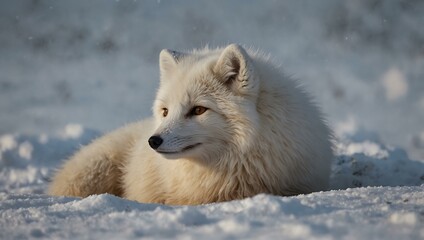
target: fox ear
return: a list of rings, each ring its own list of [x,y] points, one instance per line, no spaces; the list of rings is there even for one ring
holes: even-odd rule
[[[159,57],[159,61],[160,69],[161,76],[163,76],[169,71],[176,67],[176,66],[178,63],[186,54],[167,49],[163,49],[160,53]]]
[[[214,72],[218,75],[219,79],[229,86],[230,86],[232,90],[237,92],[241,94],[253,94],[258,86],[256,78],[255,79],[252,63],[252,61],[247,53],[244,48],[236,44],[231,44],[224,49],[221,54],[214,68]]]

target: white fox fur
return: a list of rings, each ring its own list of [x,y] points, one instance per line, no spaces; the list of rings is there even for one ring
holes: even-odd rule
[[[49,194],[85,197],[92,194],[109,193],[146,203],[183,204],[199,204],[239,199],[265,193],[284,196],[326,190],[328,185],[332,155],[330,139],[331,134],[319,110],[311,100],[310,96],[285,75],[267,58],[257,52],[233,44],[223,48],[212,50],[206,49],[185,53],[163,50],[160,54],[160,64],[161,82],[153,108],[154,118],[125,126],[98,139],[75,154],[55,175],[49,189]]]

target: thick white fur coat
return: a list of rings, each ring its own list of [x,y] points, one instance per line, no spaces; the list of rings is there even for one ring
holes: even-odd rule
[[[223,48],[213,50],[207,49],[186,53],[163,50],[160,55],[161,82],[153,108],[154,117],[119,129],[98,139],[75,154],[55,175],[48,191],[54,195],[85,196],[107,192],[130,199],[142,202],[172,204],[198,204],[239,199],[265,193],[284,196],[326,190],[328,186],[332,153],[330,140],[331,134],[319,110],[308,95],[291,79],[280,71],[269,59],[254,51],[233,44]]]

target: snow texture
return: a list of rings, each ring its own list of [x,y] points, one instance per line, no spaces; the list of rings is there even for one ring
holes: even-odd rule
[[[0,239],[54,238],[59,239],[131,238],[228,239],[424,239],[424,27],[424,2],[416,0],[381,1],[377,0],[345,1],[330,0],[316,1],[91,1],[78,0],[68,1],[46,0],[23,1],[3,0],[0,4],[0,136]],[[316,97],[336,134],[335,147],[336,156],[333,162],[330,191],[287,197],[261,195],[241,200],[197,206],[171,206],[137,203],[106,194],[91,196],[85,199],[49,196],[45,194],[48,182],[56,168],[74,152],[97,136],[125,124],[151,115],[151,106],[158,83],[158,54],[162,48],[181,50],[209,46],[221,46],[233,42],[256,47],[270,53],[289,74],[293,74]]]
[[[421,187],[375,187],[373,188],[350,189],[342,191],[332,191],[287,198],[264,195],[259,195],[244,200],[199,206],[182,206],[172,207],[160,205],[136,203],[105,194],[91,196],[82,200],[73,198],[55,198],[44,195],[29,195],[1,194],[0,221],[1,230],[0,237],[6,239],[29,237],[35,238],[42,237],[54,238],[93,239],[105,238],[110,239],[134,238],[227,239],[237,238],[246,239],[268,238],[273,239],[418,239],[424,238],[423,217],[424,194]]]

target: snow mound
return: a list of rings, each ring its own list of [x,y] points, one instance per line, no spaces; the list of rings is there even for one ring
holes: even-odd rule
[[[28,135],[8,134],[0,136],[0,179],[1,191],[19,193],[43,193],[49,178],[52,174],[54,169],[58,167],[62,160],[66,159],[82,145],[87,144],[94,138],[100,134],[93,130],[84,130],[83,127],[75,125],[67,125],[63,131],[56,137],[50,137],[45,134],[35,135]],[[76,135],[75,131],[81,131]]]
[[[424,184],[424,162],[418,161],[410,160],[404,150],[399,148],[385,146],[380,143],[367,140],[360,142],[353,142],[349,140],[344,140],[336,143],[336,158],[333,163],[332,170],[332,176],[330,184],[331,189],[342,189],[355,187],[372,186],[407,186]]]
[[[422,239],[424,235],[423,226],[424,216],[424,194],[423,187],[369,187],[316,193],[291,197],[281,197],[266,195],[260,195],[242,200],[198,206],[168,206],[137,203],[106,194],[93,196],[83,199],[56,197],[34,194],[0,194],[0,234],[1,238],[37,237],[82,239],[105,238],[111,239],[122,238],[130,239],[137,238],[200,238],[204,239],[243,238],[254,239],[258,237],[265,238],[306,239]]]

